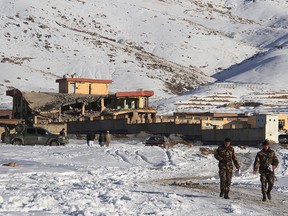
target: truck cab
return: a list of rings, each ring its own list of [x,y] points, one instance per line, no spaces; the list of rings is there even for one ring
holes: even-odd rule
[[[43,128],[39,127],[29,127],[26,125],[22,124],[18,124],[13,128],[9,127],[5,127],[5,132],[3,136],[3,138],[4,142],[8,144],[19,145],[49,145],[53,146],[64,145],[68,144],[68,140],[66,136],[62,136],[57,134],[54,134]]]

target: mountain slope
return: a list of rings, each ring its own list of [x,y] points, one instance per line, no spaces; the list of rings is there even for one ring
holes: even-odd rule
[[[284,71],[286,66],[285,57],[287,53],[288,18],[286,1],[252,1],[244,0],[212,1],[186,0],[182,1],[170,0],[153,1],[134,0],[110,1],[96,0],[63,0],[59,1],[53,0],[44,3],[34,0],[24,0],[19,3],[12,0],[0,0],[1,32],[1,40],[0,87],[2,94],[0,98],[1,107],[11,107],[11,99],[5,96],[6,87],[15,87],[23,90],[46,91],[58,91],[55,79],[59,78],[66,74],[76,73],[82,77],[101,79],[112,79],[111,91],[131,90],[140,88],[155,90],[155,105],[168,103],[165,98],[170,98],[169,103],[176,104],[182,93],[187,92],[182,97],[194,97],[200,86],[211,85],[202,89],[209,95],[209,89],[213,89],[212,84],[218,80],[222,82],[251,83],[267,84],[267,89],[276,85],[280,89],[286,89],[285,81],[287,75]],[[169,111],[178,110],[175,106]]]

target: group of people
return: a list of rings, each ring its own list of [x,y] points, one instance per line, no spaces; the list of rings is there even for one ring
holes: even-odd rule
[[[98,136],[98,141],[100,146],[104,146],[104,145],[108,148],[111,140],[111,136],[109,131],[106,131],[106,135],[104,132],[101,132]],[[94,144],[95,139],[96,137],[95,132],[94,134],[91,130],[88,134],[87,132],[86,138],[88,147],[89,146],[93,146]],[[59,133],[59,135],[64,136],[66,136],[66,131],[64,127]]]
[[[269,147],[269,141],[265,139],[262,143],[262,149],[257,154],[254,161],[253,170],[253,174],[255,175],[258,169],[260,174],[261,190],[263,196],[262,201],[271,200],[271,191],[272,191],[275,179],[275,175],[274,171],[277,167],[279,163],[277,156],[274,150]],[[214,154],[215,158],[219,161],[218,165],[219,169],[220,183],[220,197],[224,197],[225,199],[229,199],[229,195],[232,177],[233,175],[233,163],[236,168],[238,173],[240,173],[240,165],[237,159],[236,153],[234,149],[231,145],[231,138],[226,138],[221,146],[218,147]],[[108,147],[111,140],[111,136],[108,130],[105,135],[102,131],[98,136],[98,141],[100,146],[104,146]],[[88,146],[93,146],[96,136],[94,132],[89,132],[86,136]],[[65,127],[60,131],[60,135],[66,136]]]
[[[277,156],[274,150],[269,147],[269,141],[265,139],[262,143],[262,150],[258,152],[255,158],[253,168],[254,176],[259,168],[261,187],[261,191],[263,196],[262,201],[266,201],[267,197],[271,201],[271,191],[273,187],[275,179],[275,175],[274,171],[277,167],[279,163]],[[218,147],[214,154],[215,158],[219,161],[218,168],[219,166],[220,186],[220,197],[224,197],[225,199],[229,199],[229,194],[230,188],[233,172],[233,163],[236,168],[238,173],[240,173],[240,165],[237,159],[237,157],[233,147],[231,145],[231,141],[229,137],[224,140],[224,144]]]
[[[104,146],[109,147],[110,142],[111,140],[111,136],[109,131],[106,131],[106,134],[101,132],[98,136],[98,141],[100,146]],[[89,146],[93,146],[94,144],[94,143],[96,136],[93,132],[88,132],[90,133],[87,133],[86,137],[87,141],[87,145]]]

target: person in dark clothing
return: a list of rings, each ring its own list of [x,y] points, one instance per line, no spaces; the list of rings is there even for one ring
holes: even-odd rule
[[[219,161],[218,168],[219,166],[220,186],[220,197],[223,197],[223,194],[225,199],[229,199],[229,194],[232,177],[233,171],[233,162],[239,173],[240,167],[234,149],[231,145],[231,141],[229,137],[224,140],[224,144],[218,147],[214,154],[215,158]]]
[[[253,170],[253,174],[257,174],[256,173],[259,167],[259,169],[261,186],[261,191],[263,196],[262,201],[266,201],[266,195],[269,200],[271,200],[271,191],[273,187],[275,179],[275,176],[274,171],[277,167],[279,163],[279,161],[274,150],[272,150],[269,146],[269,142],[268,140],[264,140],[262,144],[263,147],[261,151],[258,152],[255,158]],[[267,189],[267,185],[268,183],[268,187]]]
[[[59,135],[64,136],[66,136],[66,132],[64,127],[59,133]]]
[[[98,140],[100,146],[104,146],[105,140],[105,134],[104,136],[103,132],[100,132]]]
[[[86,137],[87,139],[87,145],[89,146],[93,146],[95,138],[95,134],[91,132],[89,132]]]

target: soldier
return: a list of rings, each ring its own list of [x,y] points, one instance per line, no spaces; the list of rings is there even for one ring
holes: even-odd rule
[[[233,147],[230,145],[231,141],[229,137],[224,140],[224,144],[218,147],[214,154],[215,158],[219,161],[218,168],[219,166],[220,186],[220,197],[223,197],[223,194],[225,199],[229,199],[229,194],[232,177],[233,169],[233,162],[239,173],[240,166],[237,160],[236,154]]]
[[[262,201],[266,201],[266,195],[269,200],[271,200],[271,191],[273,187],[275,178],[274,170],[275,170],[279,163],[279,161],[274,150],[272,150],[269,146],[269,142],[268,140],[264,140],[262,144],[263,147],[262,150],[257,153],[254,163],[253,174],[255,175],[259,167],[259,169],[261,186],[261,191],[263,196]],[[268,190],[267,187],[267,183],[268,185]]]

